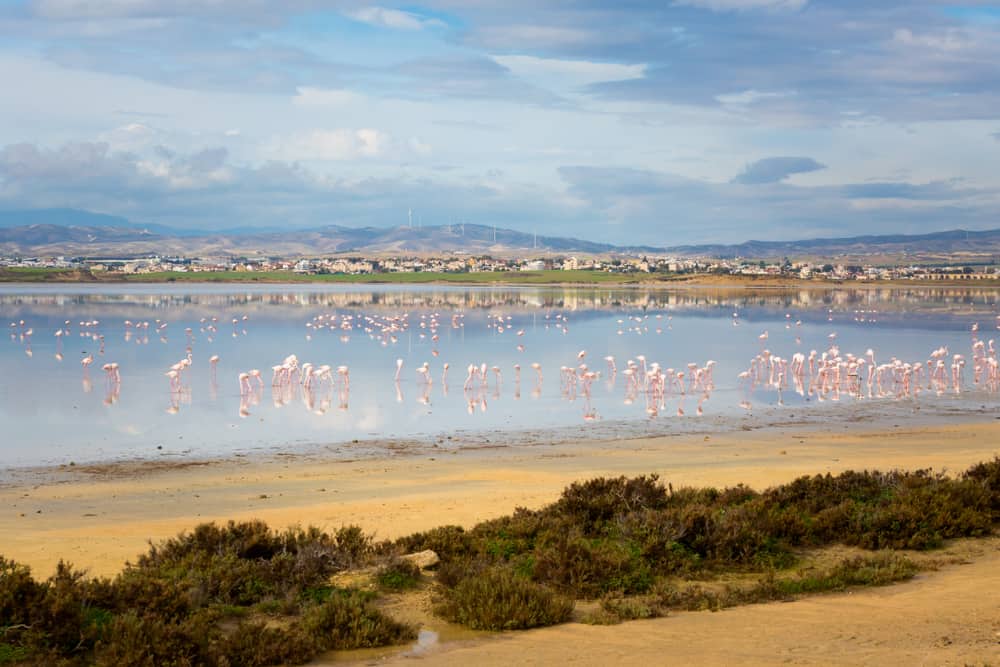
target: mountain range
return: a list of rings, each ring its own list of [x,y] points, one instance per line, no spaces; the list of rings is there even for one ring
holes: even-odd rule
[[[45,256],[130,257],[151,255],[210,256],[313,256],[351,253],[375,255],[430,254],[453,252],[499,256],[530,256],[534,254],[637,255],[650,254],[694,257],[771,259],[776,258],[841,258],[919,261],[951,255],[984,256],[1000,255],[1000,229],[985,231],[952,230],[918,235],[891,235],[809,239],[792,241],[747,241],[742,243],[672,246],[619,246],[566,237],[538,236],[513,230],[473,224],[414,227],[350,227],[334,225],[293,230],[238,228],[212,232],[133,223],[125,218],[71,209],[40,209],[20,211],[0,211],[0,255]]]

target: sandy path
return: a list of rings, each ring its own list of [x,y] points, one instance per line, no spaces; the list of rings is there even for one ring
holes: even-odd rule
[[[377,664],[474,665],[483,667],[516,664],[524,666],[567,664],[590,665],[962,665],[997,665],[1000,655],[1000,540],[990,540],[971,564],[954,566],[921,576],[911,582],[883,588],[807,598],[788,603],[754,605],[717,612],[686,612],[660,619],[631,622],[616,626],[590,626],[575,623],[519,633],[510,633],[464,643],[440,645],[419,656],[399,655]]]

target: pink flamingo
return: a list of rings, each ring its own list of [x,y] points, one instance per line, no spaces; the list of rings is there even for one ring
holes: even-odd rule
[[[250,382],[250,374],[246,372],[241,372],[238,376],[240,391],[241,396],[246,396],[250,394],[252,390]]]

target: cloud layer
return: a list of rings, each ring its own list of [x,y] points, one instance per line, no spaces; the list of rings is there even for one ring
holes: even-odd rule
[[[67,206],[189,226],[357,224],[398,225],[411,207],[428,223],[466,220],[611,241],[627,234],[645,243],[737,240],[766,232],[784,237],[856,231],[917,231],[998,226],[1000,179],[1000,12],[988,5],[929,0],[642,0],[634,2],[531,0],[426,0],[422,3],[349,0],[211,0],[20,0],[0,5],[0,79],[19,83],[0,108],[0,208]]]
[[[814,159],[806,157],[770,157],[759,160],[747,165],[741,173],[734,178],[734,182],[746,185],[755,185],[780,182],[794,174],[807,173],[824,169],[825,165],[820,164]]]

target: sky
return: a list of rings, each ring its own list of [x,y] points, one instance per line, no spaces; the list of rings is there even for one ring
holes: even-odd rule
[[[68,207],[128,217],[132,221],[213,230],[240,227],[291,229],[328,225],[387,226],[414,225],[474,223],[615,243],[678,244],[1000,228],[1000,4],[912,0],[426,0],[420,4],[334,0],[0,0],[0,209]]]

